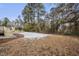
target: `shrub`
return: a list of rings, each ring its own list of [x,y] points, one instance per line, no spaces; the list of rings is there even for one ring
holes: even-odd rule
[[[34,31],[35,33],[36,29],[36,25],[33,23],[34,24],[27,23],[24,25],[24,31]]]

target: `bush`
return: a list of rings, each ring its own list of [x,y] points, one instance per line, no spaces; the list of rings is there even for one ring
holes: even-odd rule
[[[27,31],[29,32],[32,31],[30,32],[34,31],[35,33],[36,29],[36,25],[35,24],[31,24],[27,23],[24,25],[24,31]]]
[[[30,24],[26,24],[28,23],[24,24],[24,31],[30,31],[32,29],[32,25]]]

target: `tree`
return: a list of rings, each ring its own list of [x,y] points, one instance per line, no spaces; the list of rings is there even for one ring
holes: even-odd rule
[[[3,26],[7,26],[10,21],[7,17],[5,17],[2,24]]]
[[[31,22],[36,19],[38,20],[38,23],[40,19],[45,13],[44,5],[41,3],[28,3],[24,8],[22,12],[23,17],[26,23],[27,21],[30,22],[31,20]],[[32,19],[33,19],[34,20],[32,20]]]
[[[34,11],[35,13],[35,17],[38,24],[37,25],[39,33],[43,27],[40,26],[40,23],[41,25],[45,23],[41,23],[42,20],[43,21],[42,17],[44,17],[45,13],[45,9],[43,4],[41,3],[36,3],[34,4],[33,5]]]
[[[35,3],[34,6],[35,10],[35,14],[36,18],[38,21],[39,22],[41,17],[44,15],[45,15],[45,9],[43,4],[41,3]]]
[[[26,22],[31,23],[33,18],[33,9],[31,3],[28,3],[24,8],[22,12],[23,17],[25,24]]]
[[[41,21],[43,16],[45,13],[44,7],[43,4],[39,3],[28,3],[24,8],[22,12],[23,17],[24,21],[24,22],[29,24],[30,22],[30,24],[35,23],[38,21],[38,24],[36,25],[39,29],[40,32],[40,25],[39,25]]]

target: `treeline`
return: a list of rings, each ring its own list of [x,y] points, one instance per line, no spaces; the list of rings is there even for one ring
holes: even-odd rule
[[[79,4],[77,3],[63,3],[59,4],[61,3],[53,4],[56,6],[54,7],[53,5],[49,12],[46,11],[45,6],[44,4],[40,3],[27,3],[22,12],[22,16],[23,18],[22,20],[20,16],[18,16],[18,18],[14,21],[12,23],[14,22],[14,26],[18,29],[26,31],[36,32],[49,33],[65,34],[79,34]],[[5,24],[8,23],[6,21],[2,24],[6,26]],[[52,5],[51,3],[50,5]]]
[[[27,31],[43,32],[46,33],[54,33],[69,34],[78,34],[79,30],[79,4],[77,3],[68,3],[54,4],[56,7],[51,6],[53,7],[50,9],[50,12],[46,12],[44,5],[45,4],[39,3],[28,3],[24,8],[22,12],[23,17],[24,21],[24,30]]]

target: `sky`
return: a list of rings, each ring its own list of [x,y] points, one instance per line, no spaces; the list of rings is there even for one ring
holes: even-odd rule
[[[18,16],[19,15],[21,15],[23,9],[26,4],[27,3],[0,3],[0,19],[4,19],[2,18],[7,17],[11,20],[15,20]],[[54,8],[54,4],[44,4],[46,12],[47,10],[47,12],[51,9],[52,5]]]

